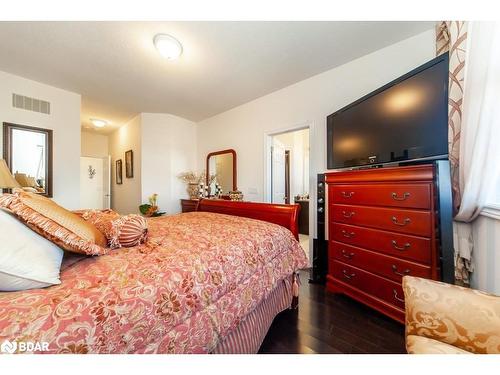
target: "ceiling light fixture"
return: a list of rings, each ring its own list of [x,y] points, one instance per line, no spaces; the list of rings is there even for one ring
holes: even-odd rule
[[[106,127],[104,126],[108,125],[108,121],[103,120],[99,119],[90,119],[90,120],[93,124],[95,127],[99,128]]]
[[[181,44],[178,40],[171,36],[166,34],[157,34],[153,40],[154,44],[160,55],[169,60],[174,60],[180,57],[183,51],[183,48]]]

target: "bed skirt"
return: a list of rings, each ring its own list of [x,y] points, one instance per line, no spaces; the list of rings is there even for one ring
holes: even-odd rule
[[[291,307],[294,299],[294,280],[297,284],[298,275],[291,275],[290,277],[279,282],[277,286],[264,301],[261,302],[240,324],[240,325],[215,347],[211,354],[253,354],[257,353],[275,317],[281,312]]]

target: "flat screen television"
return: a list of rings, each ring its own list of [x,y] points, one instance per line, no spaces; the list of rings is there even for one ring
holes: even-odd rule
[[[448,153],[448,54],[444,54],[432,60],[336,112],[327,117],[327,145],[328,169],[336,169],[369,166],[379,166],[385,164],[406,161],[446,158]]]

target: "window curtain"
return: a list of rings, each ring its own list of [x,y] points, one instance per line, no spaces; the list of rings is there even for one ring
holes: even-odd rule
[[[499,165],[500,107],[498,100],[500,96],[500,24],[492,22],[469,22],[456,21],[439,23],[437,31],[436,48],[438,54],[449,51],[450,57],[449,88],[449,147],[455,215],[454,220],[455,272],[456,283],[468,285],[470,274],[473,270],[473,256],[474,242],[471,223],[479,214],[484,207],[491,190],[498,181],[500,170]]]

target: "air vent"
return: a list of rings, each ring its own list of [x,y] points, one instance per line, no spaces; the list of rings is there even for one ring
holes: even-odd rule
[[[12,96],[12,103],[13,107],[27,110],[46,114],[50,114],[50,102],[34,98],[24,96],[13,93]]]

